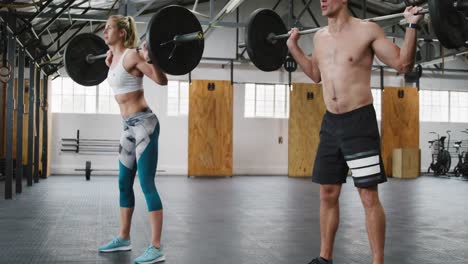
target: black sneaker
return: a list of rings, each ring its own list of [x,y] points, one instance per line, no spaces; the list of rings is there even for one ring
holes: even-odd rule
[[[320,257],[316,257],[318,258],[315,258],[310,262],[307,264],[333,264],[332,260],[326,261],[322,258]]]

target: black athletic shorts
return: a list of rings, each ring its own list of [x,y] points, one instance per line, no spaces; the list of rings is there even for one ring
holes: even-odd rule
[[[323,118],[320,133],[320,142],[317,151],[312,180],[317,183],[322,184],[334,184],[345,183],[349,169],[351,169],[353,179],[356,187],[370,187],[387,181],[381,157],[381,143],[375,111],[373,105],[371,104],[346,113],[340,114],[334,114],[327,111]]]

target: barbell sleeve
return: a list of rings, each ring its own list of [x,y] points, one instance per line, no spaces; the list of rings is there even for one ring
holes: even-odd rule
[[[177,44],[180,43],[195,41],[202,40],[204,39],[204,36],[202,31],[198,31],[200,32],[187,33],[189,34],[176,35],[173,40],[173,42]]]
[[[172,43],[176,45],[183,43],[195,41],[202,40],[204,39],[204,35],[202,31],[196,31],[198,32],[194,32],[180,35],[173,36],[175,37],[173,39],[166,42],[161,43],[160,46],[164,46],[168,44]]]
[[[88,63],[92,63],[96,60],[98,59],[102,59],[107,57],[107,54],[105,53],[103,54],[97,55],[93,55],[91,54],[87,55],[86,60]]]

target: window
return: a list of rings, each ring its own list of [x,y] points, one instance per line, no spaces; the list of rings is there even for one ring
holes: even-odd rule
[[[449,91],[440,91],[422,90],[419,92],[420,108],[420,121],[443,122],[449,122]]]
[[[52,81],[52,112],[73,113],[94,113],[96,110],[96,86],[89,87],[83,86],[73,82],[70,78],[57,78]]]
[[[453,122],[468,122],[468,93],[466,92],[455,92],[451,91],[450,94],[450,121]]]
[[[381,100],[381,89],[379,88],[371,89],[371,90],[373,98],[373,104],[375,109],[377,120],[380,120],[381,118],[382,107]]]
[[[189,100],[189,82],[173,81],[169,81],[167,86],[168,92],[167,108],[167,112],[168,116],[188,116]]]
[[[112,91],[109,87],[107,81],[104,82],[97,86],[82,86],[76,83],[71,79],[67,77],[60,77],[52,80],[52,103],[51,101],[52,112],[61,113],[107,113],[118,114],[119,110],[118,106],[112,94]]]
[[[98,102],[97,109],[98,109],[97,113],[108,114],[119,114],[120,110],[118,105],[115,99],[113,94],[113,90],[110,87],[107,81],[105,81],[98,85]]]
[[[258,84],[249,83],[245,85],[245,102],[244,117],[248,118],[255,117],[278,118],[289,118],[289,89],[288,85]]]

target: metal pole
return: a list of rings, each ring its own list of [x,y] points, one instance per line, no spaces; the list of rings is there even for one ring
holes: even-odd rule
[[[50,43],[48,45],[45,49],[47,50],[48,49],[51,47],[60,40],[63,35],[70,29],[77,24],[77,21],[73,21],[72,24],[71,24],[57,35],[57,37]]]
[[[366,19],[367,13],[367,0],[362,0],[363,2],[362,10],[363,12],[362,18],[365,19]]]
[[[239,29],[240,28],[236,27],[236,44],[239,45]],[[239,23],[239,8],[237,8],[236,11],[236,23]],[[236,59],[236,60],[239,59],[239,54],[237,46],[235,49]]]
[[[12,199],[12,191],[13,169],[13,129],[14,94],[15,68],[15,63],[16,43],[14,35],[12,33],[8,33],[8,61],[12,68],[11,76],[7,86],[6,93],[6,162],[6,166],[5,172],[6,176],[5,181],[5,194],[4,192],[5,199]],[[8,26],[14,28],[16,27],[16,19],[11,10],[8,15]]]
[[[4,118],[5,108],[5,91],[6,87],[4,83],[0,84],[1,89],[0,94],[0,110],[1,108],[0,117],[0,153],[1,158],[4,158],[4,147],[5,142],[4,140],[5,122]],[[2,65],[7,65],[8,42],[9,40],[8,35],[6,32],[6,28],[3,24],[1,25],[2,29],[1,34],[0,36],[3,47],[1,51],[2,55]],[[2,173],[5,174],[4,170]],[[4,177],[4,175],[1,176]]]
[[[49,0],[44,4],[42,5],[38,12],[35,13],[29,20],[29,24],[25,27],[19,32],[14,35],[17,36],[21,35],[26,31],[32,28],[33,28],[32,23],[32,21],[36,18],[41,14],[42,14],[45,9],[53,2],[53,0]]]
[[[274,35],[270,35],[272,36],[268,37],[270,40],[276,40],[280,39],[289,38],[289,33],[285,33],[287,34]],[[299,33],[300,35],[311,34],[316,32],[320,30],[322,28],[315,28],[306,30],[302,31],[299,31]]]
[[[380,67],[380,79],[381,89],[383,92],[384,88],[384,67]]]
[[[214,4],[214,0],[210,0],[210,6],[209,4],[210,8],[210,22],[213,21],[214,17],[214,13],[215,9],[214,11],[215,8]]]
[[[310,5],[313,0],[309,0],[306,4],[305,1],[306,0],[303,0],[304,7],[302,11],[301,9],[301,11],[296,19],[295,24],[297,24],[300,20],[304,13],[306,12]]]
[[[232,59],[230,62],[230,67],[231,81],[231,85],[235,84],[234,83],[234,63]]]
[[[58,34],[54,40],[50,43],[49,43],[47,47],[45,47],[45,50],[47,50],[60,40],[62,36],[77,24],[77,21],[75,20],[66,28]],[[82,15],[86,14],[90,9],[88,6],[81,14]]]
[[[308,14],[309,12],[309,15],[313,20],[316,26],[319,27],[320,27],[320,24],[312,12],[309,6],[307,6],[307,9],[306,7]],[[302,0],[303,4],[306,5],[305,0]]]
[[[294,0],[289,0],[288,5],[288,24],[289,28],[293,27],[294,23],[293,21],[294,17]]]
[[[33,153],[34,147],[33,149],[34,135],[34,115],[35,111],[34,104],[35,74],[35,67],[32,61],[30,61],[29,65],[29,82],[28,93],[29,97],[28,110],[28,156],[28,162],[26,172],[27,182],[27,186],[32,186],[32,182],[33,170],[32,172],[33,164]]]
[[[45,26],[44,26],[40,29],[38,35],[37,33],[37,37],[40,37],[49,27],[53,22],[65,12],[68,8],[69,7],[76,1],[74,0],[70,0],[69,2],[65,4],[61,10],[57,13],[49,20],[48,21]],[[29,46],[29,43],[25,45]]]
[[[31,22],[29,23],[32,23],[32,19],[33,20],[40,16],[40,14],[42,14],[45,9],[54,1],[52,0],[48,0],[45,4],[41,5],[41,6],[40,10],[36,13],[35,14],[29,21]]]
[[[35,122],[34,143],[34,183],[38,183],[39,181],[39,131],[40,125],[39,127],[40,119],[40,78],[41,76],[40,71],[38,67],[34,67],[35,69],[35,112]]]
[[[402,17],[404,17],[404,14],[402,13],[396,13],[398,14],[393,14],[389,15],[381,16],[365,19],[367,21],[377,22],[378,21],[383,21],[392,19]],[[418,13],[418,15],[428,14],[429,12],[429,10],[427,9],[425,9]]]
[[[61,52],[61,51],[66,45],[70,41],[87,25],[88,25],[88,22],[86,22],[81,25],[80,26],[67,40],[63,42],[51,56],[52,59],[57,53]]]
[[[273,6],[272,10],[276,10],[276,9],[282,0],[278,0],[274,6]]]
[[[48,103],[47,99],[48,89],[48,75],[44,75],[43,78],[43,99],[42,108],[43,120],[42,147],[42,177],[45,178],[47,177],[47,166],[48,156],[47,158],[48,150]]]
[[[13,31],[11,27],[10,27],[8,23],[6,26],[7,31],[12,34],[14,35],[15,31]],[[24,43],[23,43],[16,37],[14,37],[15,41],[22,47],[25,47]],[[34,59],[34,56],[32,56],[28,49],[25,49],[25,51],[29,58]],[[5,21],[1,15],[0,16],[0,21],[1,23],[5,23]],[[36,66],[38,66],[37,62],[35,62]]]
[[[23,169],[22,159],[23,151],[23,125],[24,103],[24,69],[25,53],[24,48],[18,48],[18,70],[17,93],[17,103],[16,138],[16,193],[22,193]]]

